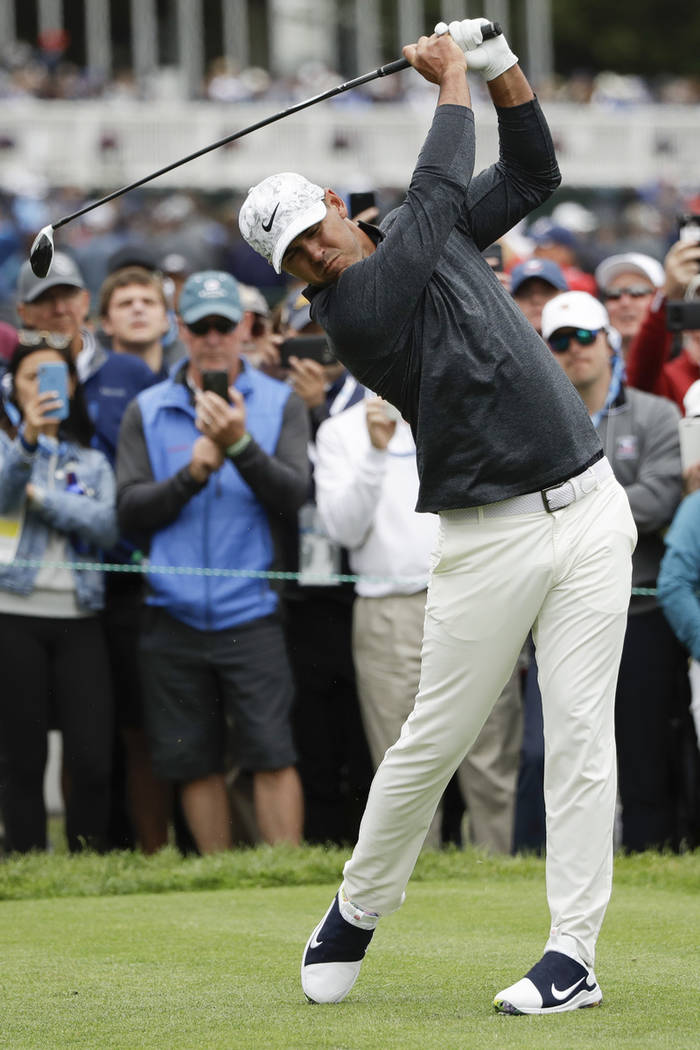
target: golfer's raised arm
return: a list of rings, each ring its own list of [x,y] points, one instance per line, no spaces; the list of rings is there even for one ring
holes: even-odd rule
[[[448,35],[440,36],[433,35],[429,37],[422,36],[417,43],[405,46],[403,50],[404,58],[427,80],[440,86],[438,105],[452,104],[466,106],[471,106],[471,101],[466,76],[467,63],[464,53]]]

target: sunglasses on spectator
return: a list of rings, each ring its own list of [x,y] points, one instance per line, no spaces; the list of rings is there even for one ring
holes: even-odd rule
[[[633,286],[629,286],[612,289],[606,289],[603,294],[605,299],[612,300],[618,300],[624,295],[634,298],[640,298],[652,294],[654,290],[646,286],[637,285]]]
[[[193,335],[200,336],[204,336],[212,329],[218,333],[223,335],[228,334],[237,326],[235,322],[227,318],[214,316],[216,317],[207,317],[195,322],[185,325]]]
[[[21,329],[18,333],[18,343],[24,347],[35,347],[44,346],[51,349],[62,350],[66,349],[71,343],[71,337],[61,333],[46,331],[39,331],[31,329]]]
[[[563,353],[569,350],[572,339],[583,346],[589,346],[594,342],[600,330],[577,329],[572,332],[563,332],[552,335],[548,340],[550,348],[556,353]]]

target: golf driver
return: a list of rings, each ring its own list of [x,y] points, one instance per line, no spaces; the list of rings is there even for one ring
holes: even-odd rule
[[[48,274],[54,255],[54,232],[84,214],[129,192],[184,164],[220,147],[304,109],[376,79],[390,75],[410,67],[410,63],[402,57],[370,72],[341,84],[311,98],[295,104],[286,109],[261,120],[241,130],[224,137],[125,186],[42,228],[37,235],[31,247],[29,259],[32,270],[37,277],[42,278]],[[500,35],[503,31],[498,23],[490,23],[482,26],[482,38],[486,40]],[[436,28],[437,35],[444,35],[448,30],[446,23],[440,23]]]

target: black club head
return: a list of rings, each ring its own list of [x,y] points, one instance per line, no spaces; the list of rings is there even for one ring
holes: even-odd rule
[[[50,225],[42,229],[35,239],[32,245],[29,258],[31,269],[38,278],[44,278],[48,274],[53,258],[54,252],[53,229]]]

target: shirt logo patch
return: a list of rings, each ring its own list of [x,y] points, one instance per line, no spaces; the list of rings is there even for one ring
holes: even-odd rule
[[[633,434],[616,437],[616,447],[615,458],[619,460],[637,460],[639,455],[637,436]]]

